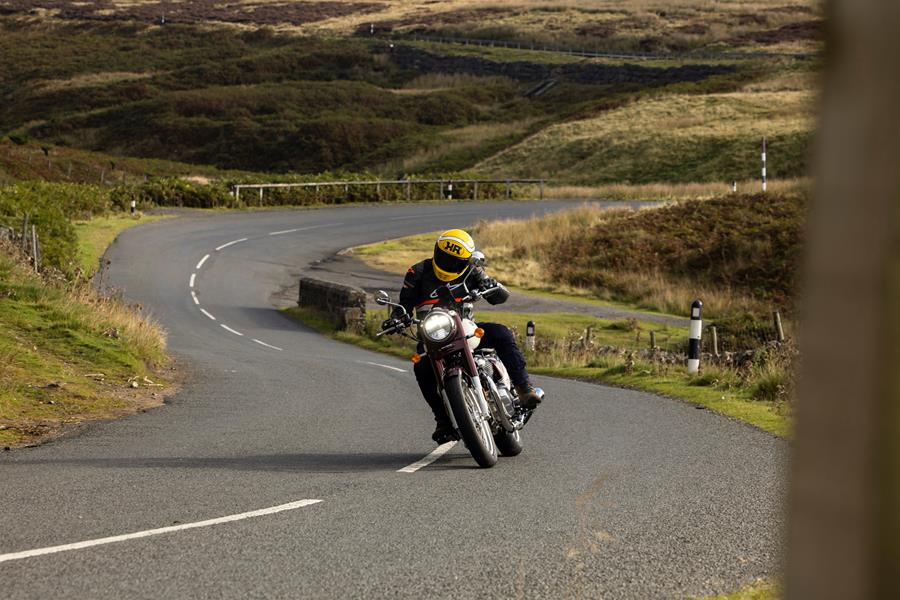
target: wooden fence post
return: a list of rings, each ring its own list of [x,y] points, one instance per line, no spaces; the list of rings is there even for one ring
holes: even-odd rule
[[[657,348],[656,337],[656,332],[652,330],[649,333],[650,345],[650,349],[652,350],[656,350]]]
[[[774,326],[776,334],[776,338],[778,342],[785,342],[785,336],[781,316],[779,311],[774,311],[773,316]]]
[[[710,326],[709,329],[711,336],[712,348],[712,352],[713,356],[717,358],[720,357],[718,342],[717,330],[715,326]]]
[[[27,212],[24,217],[22,231],[22,239],[21,246],[23,251],[27,250],[27,236],[29,220],[29,215]]]
[[[34,268],[37,273],[38,270],[37,240],[36,226],[32,224],[32,256]]]

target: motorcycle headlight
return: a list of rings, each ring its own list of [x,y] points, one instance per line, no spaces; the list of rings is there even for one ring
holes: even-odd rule
[[[435,312],[425,317],[421,324],[425,338],[433,342],[441,342],[447,339],[454,332],[455,326],[454,321],[448,314],[441,312]]]

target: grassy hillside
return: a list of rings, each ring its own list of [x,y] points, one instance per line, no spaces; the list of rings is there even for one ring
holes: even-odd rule
[[[477,240],[493,259],[492,267],[518,285],[546,285],[588,291],[598,296],[632,302],[640,306],[682,315],[695,297],[703,298],[708,317],[734,316],[745,311],[766,315],[771,309],[791,309],[796,299],[798,270],[806,212],[806,196],[769,194],[752,196],[738,195],[703,201],[683,202],[656,209],[611,212],[589,207],[522,221],[499,221],[483,223],[477,228]]]
[[[26,443],[57,431],[64,425],[90,420],[110,418],[161,403],[166,378],[159,371],[167,362],[163,332],[119,300],[100,297],[91,287],[37,276],[18,258],[15,251],[4,245],[0,250],[0,424],[0,444]]]
[[[786,102],[802,121],[804,107],[785,90],[735,103],[716,97],[721,107],[707,110],[701,96],[734,93],[799,67],[767,61],[665,60],[638,64],[606,60],[577,61],[564,55],[435,44],[389,45],[382,39],[354,35],[358,23],[390,21],[398,32],[440,31],[443,26],[482,27],[488,13],[509,36],[528,36],[540,30],[617,45],[653,46],[621,36],[665,37],[700,21],[733,37],[818,19],[801,3],[773,7],[762,1],[741,9],[763,15],[753,23],[730,6],[716,14],[694,2],[667,9],[644,2],[627,2],[615,8],[602,2],[588,11],[576,3],[521,2],[502,7],[478,2],[414,3],[289,3],[277,6],[265,1],[220,5],[209,2],[54,2],[37,3],[4,2],[0,24],[0,132],[21,145],[8,141],[0,145],[0,181],[33,178],[99,183],[155,175],[222,177],[221,170],[310,173],[365,170],[385,176],[457,171],[483,165],[493,173],[534,168],[562,183],[594,184],[616,178],[643,182],[698,177],[713,178],[744,163],[744,137],[793,118],[776,106]],[[698,132],[687,147],[686,167],[665,156],[636,171],[627,165],[647,150],[647,136],[616,147],[612,154],[597,151],[596,142],[612,130],[602,119],[637,103],[673,96],[682,111],[717,124],[735,118],[740,124],[712,139]],[[771,132],[775,151],[782,156],[779,177],[801,173],[809,131],[802,128]],[[558,145],[562,167],[550,161],[517,160],[533,140],[556,139],[560,133],[574,143]],[[536,98],[524,93],[551,78],[557,85]],[[740,149],[730,164],[721,164],[721,153]],[[605,171],[594,168],[607,158],[617,163]],[[612,25],[611,37],[590,27]],[[756,128],[740,125],[752,116],[759,122]],[[669,40],[658,46],[666,52],[677,49]]]
[[[809,0],[754,0],[712,3],[695,0],[601,0],[589,1],[510,0],[501,3],[478,0],[413,1],[407,0],[338,0],[310,2],[271,0],[248,0],[224,4],[208,0],[196,1],[114,0],[109,2],[64,0],[41,1],[7,0],[2,4],[6,12],[21,15],[42,11],[58,20],[159,22],[163,16],[168,23],[216,23],[244,26],[248,24],[275,26],[303,33],[320,31],[341,34],[368,34],[373,24],[377,33],[405,34],[413,32],[433,35],[477,37],[579,46],[606,50],[667,52],[725,48],[776,51],[806,51],[818,49],[821,26],[819,3]]]
[[[545,128],[537,134],[481,163],[478,167],[488,173],[546,176],[576,184],[726,181],[751,179],[759,170],[760,141],[768,137],[769,178],[778,179],[801,177],[807,172],[806,156],[815,123],[811,113],[815,95],[809,90],[752,90],[721,94],[658,96],[633,102],[590,118],[574,120]]]

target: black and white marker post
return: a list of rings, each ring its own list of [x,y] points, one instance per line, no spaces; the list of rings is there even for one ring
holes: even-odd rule
[[[130,212],[133,216],[135,214],[136,210],[136,202],[135,200],[131,200],[130,205]]]
[[[695,374],[699,372],[701,344],[702,322],[701,316],[702,302],[698,299],[693,302],[691,306],[690,325],[688,360],[688,374]]]
[[[534,321],[529,321],[526,326],[526,339],[525,341],[526,349],[533,352],[535,348],[535,325]]]
[[[764,137],[762,141],[762,152],[761,156],[762,164],[762,191],[764,194],[767,190],[767,139]]]

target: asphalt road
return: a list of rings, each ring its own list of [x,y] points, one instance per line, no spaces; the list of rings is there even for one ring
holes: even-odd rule
[[[564,205],[499,203],[346,208],[189,216],[130,229],[110,248],[111,280],[155,314],[169,330],[169,346],[192,375],[189,383],[166,406],[132,418],[87,427],[79,434],[38,447],[0,454],[0,590],[2,598],[430,598],[617,598],[682,597],[724,591],[773,572],[779,559],[786,445],[768,434],[673,400],[637,392],[556,379],[537,378],[550,397],[524,432],[525,452],[484,471],[460,447],[412,474],[397,471],[432,452],[430,414],[419,395],[407,363],[328,340],[293,323],[273,308],[272,298],[311,262],[350,245],[470,223],[482,217],[526,215]],[[61,551],[52,547],[140,532],[138,537]],[[305,506],[290,505],[301,500],[321,500]],[[235,514],[233,521],[203,523]],[[276,506],[280,512],[253,514]]]

